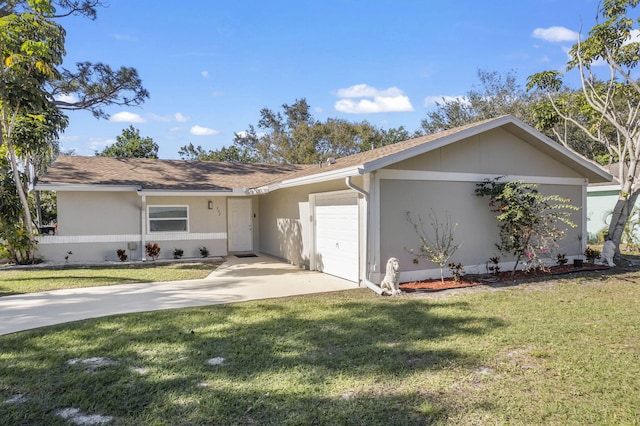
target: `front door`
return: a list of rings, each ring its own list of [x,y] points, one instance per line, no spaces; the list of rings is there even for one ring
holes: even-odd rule
[[[228,198],[228,252],[251,252],[253,248],[252,217],[252,200],[249,198]]]

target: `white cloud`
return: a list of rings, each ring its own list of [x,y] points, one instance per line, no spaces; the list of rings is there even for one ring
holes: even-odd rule
[[[373,97],[394,97],[402,95],[402,90],[396,87],[392,87],[384,90],[380,90],[366,84],[358,84],[346,88],[342,88],[337,90],[337,96],[341,98],[350,98]]]
[[[191,127],[190,132],[193,135],[199,136],[203,136],[214,135],[219,133],[219,131],[197,125]]]
[[[137,114],[129,112],[124,111],[112,115],[109,121],[118,122],[141,123],[145,123],[146,121],[144,118]]]
[[[341,89],[336,90],[336,95],[342,99],[338,100],[334,106],[337,111],[345,113],[370,113],[393,112],[400,112],[413,111],[414,109],[409,99],[400,89],[395,86],[387,89],[381,90],[366,84],[360,84]],[[353,98],[363,98],[358,100],[353,100]]]
[[[557,26],[553,26],[546,28],[536,28],[531,35],[535,38],[543,40],[550,42],[577,42],[580,34],[565,27]]]
[[[170,122],[174,121],[179,122],[185,122],[189,121],[190,117],[186,116],[179,112],[173,113],[175,114],[164,116],[154,114],[151,116],[153,120],[157,121],[166,122]]]
[[[174,114],[174,117],[175,121],[180,122],[185,122],[189,121],[190,117],[186,116],[179,112],[178,112]]]
[[[211,95],[214,97],[220,97],[224,96],[224,92],[220,91],[214,91]]]
[[[630,31],[630,36],[628,40],[626,40],[624,44],[635,43],[633,42],[637,43],[640,42],[640,30],[634,29]]]
[[[93,151],[101,151],[106,147],[115,143],[116,143],[116,139],[102,139],[93,138],[89,139],[89,148]]]
[[[64,102],[69,103],[74,103],[79,101],[79,99],[73,94],[60,94],[55,96],[55,100]]]
[[[456,96],[440,95],[438,96],[429,96],[425,97],[424,102],[424,106],[426,107],[430,106],[434,106],[439,103],[439,104],[453,102],[461,101],[468,104],[466,96]]]
[[[201,73],[200,73],[202,77],[206,79],[209,78],[209,72],[207,71],[201,71]]]

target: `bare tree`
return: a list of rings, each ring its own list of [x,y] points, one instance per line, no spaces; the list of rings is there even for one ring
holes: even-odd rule
[[[638,20],[628,16],[633,13],[638,14],[636,9],[640,0],[604,0],[599,11],[599,22],[590,30],[586,39],[578,41],[569,52],[570,58],[567,69],[578,71],[582,88],[576,91],[568,90],[563,83],[563,74],[557,71],[545,71],[528,77],[527,89],[536,91],[546,97],[546,102],[539,107],[537,117],[539,127],[544,128],[567,124],[575,126],[594,142],[605,147],[612,159],[619,162],[620,191],[609,227],[609,237],[616,245],[618,255],[620,242],[630,214],[640,193],[638,178],[640,155],[640,85],[632,76],[632,71],[640,62],[640,43],[631,36],[638,26]],[[607,73],[600,79],[596,71],[603,69],[606,64]],[[567,146],[566,140],[562,140],[562,131],[555,134]]]

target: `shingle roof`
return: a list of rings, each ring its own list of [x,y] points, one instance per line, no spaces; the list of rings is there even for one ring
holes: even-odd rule
[[[438,141],[454,141],[493,126],[505,126],[522,137],[536,142],[543,149],[555,155],[561,150],[566,157],[566,164],[579,170],[591,180],[603,182],[608,180],[603,170],[591,165],[583,158],[571,153],[550,140],[542,141],[535,131],[513,117],[505,116],[474,123],[441,132],[412,139],[341,158],[337,158],[334,164],[321,167],[317,165],[289,165],[173,160],[131,159],[117,159],[106,157],[61,156],[51,166],[45,176],[39,180],[39,185],[114,185],[137,186],[144,190],[221,191],[236,189],[252,189],[274,184],[287,180],[310,177],[319,174],[375,164],[380,165],[380,161],[400,161],[402,156],[417,154],[414,150],[421,150],[420,146]]]
[[[120,159],[104,157],[59,156],[51,166],[45,175],[39,179],[38,185],[91,185],[138,186],[142,189],[171,190],[223,191],[242,188],[250,188],[269,184],[282,179],[292,173],[303,171],[307,168],[318,166],[301,165],[244,164],[240,163],[175,160],[136,159]]]

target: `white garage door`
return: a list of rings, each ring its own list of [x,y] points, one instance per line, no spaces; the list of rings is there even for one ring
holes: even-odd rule
[[[320,195],[316,197],[315,206],[315,231],[316,269],[325,273],[356,282],[358,281],[359,250],[358,243],[358,203],[357,194],[337,194],[335,195]]]

